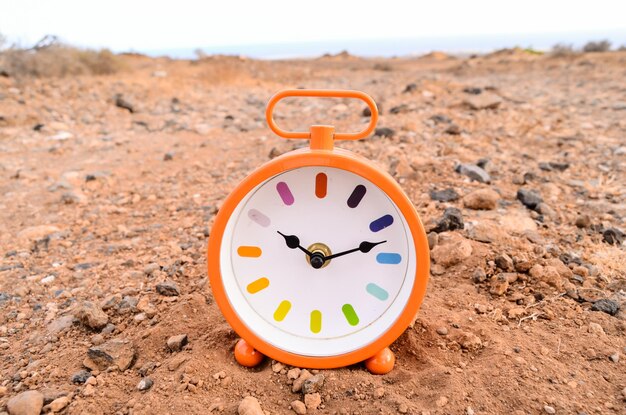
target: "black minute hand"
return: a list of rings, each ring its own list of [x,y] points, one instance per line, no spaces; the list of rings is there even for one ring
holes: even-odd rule
[[[295,249],[297,248],[306,253],[310,258],[314,255],[306,249],[301,246],[300,247],[300,242],[298,237],[295,235],[286,235],[282,233],[279,231],[276,232],[280,234],[284,238],[287,245],[290,249]]]
[[[376,246],[383,243],[387,242],[386,239],[385,241],[377,242],[376,243],[365,241],[361,242],[358,248],[356,248],[338,253],[328,256],[324,258],[325,261],[339,257],[348,254],[359,251],[365,253],[369,252]]]

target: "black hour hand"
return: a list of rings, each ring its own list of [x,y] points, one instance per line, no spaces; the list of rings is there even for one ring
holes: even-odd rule
[[[301,246],[300,247],[300,242],[299,238],[295,235],[286,235],[279,231],[277,231],[285,240],[287,246],[291,249],[295,249],[297,248],[304,252],[309,256],[311,257],[313,254]]]

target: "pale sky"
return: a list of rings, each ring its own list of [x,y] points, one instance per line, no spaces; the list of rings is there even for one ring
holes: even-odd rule
[[[376,1],[326,0],[279,0],[275,1],[251,0],[192,1],[188,0],[112,0],[102,1],[67,0],[0,0],[0,34],[27,47],[48,33],[57,35],[64,41],[78,46],[110,48],[115,51],[143,51],[211,46],[245,45],[270,43],[368,39],[419,38],[451,36],[564,33],[596,33],[600,36],[609,31],[626,33],[626,1],[622,0],[526,0],[522,1],[492,0],[380,0]]]

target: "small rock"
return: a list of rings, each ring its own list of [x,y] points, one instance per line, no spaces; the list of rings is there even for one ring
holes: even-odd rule
[[[607,299],[600,299],[592,304],[591,310],[596,311],[600,311],[608,314],[614,316],[617,314],[620,308],[619,304],[617,302]]]
[[[7,405],[7,409],[10,415],[39,415],[42,409],[44,401],[44,395],[38,391],[30,390],[29,391],[23,392],[8,400]]]
[[[122,108],[127,110],[131,113],[134,113],[135,111],[134,105],[123,97],[122,94],[116,94],[115,99],[115,104],[117,107]]]
[[[173,160],[174,156],[174,153],[172,152],[168,152],[164,154],[163,161],[169,161]]]
[[[491,189],[488,188],[484,189],[479,189],[472,192],[465,196],[463,199],[464,206],[470,209],[479,210],[491,210],[495,209],[500,198],[499,194],[495,191]]]
[[[287,375],[288,379],[293,380],[297,379],[300,376],[301,370],[300,368],[291,368],[287,373]]]
[[[302,401],[296,400],[290,404],[293,411],[297,414],[302,415],[306,414],[306,406]]]
[[[448,202],[453,201],[459,199],[459,194],[452,188],[448,188],[443,190],[430,190],[429,194],[432,200],[444,202]]]
[[[374,390],[374,397],[378,399],[382,398],[385,394],[385,390],[383,387],[379,387]]]
[[[163,281],[165,282],[158,283],[156,287],[157,292],[162,295],[165,296],[178,296],[180,293],[179,289],[176,283],[172,281]]]
[[[438,241],[438,234],[435,232],[429,232],[427,236],[427,238],[430,251],[431,250],[437,245]]]
[[[448,403],[448,398],[444,396],[441,396],[441,397],[437,399],[436,404],[439,407],[443,407],[447,405]]]
[[[379,127],[375,129],[375,136],[385,137],[389,137],[390,138],[394,136],[396,132],[392,129],[387,127]]]
[[[113,339],[101,345],[89,348],[87,354],[88,358],[97,366],[99,370],[104,370],[111,366],[117,366],[120,371],[124,371],[130,367],[134,361],[136,354],[133,344],[128,340]]]
[[[462,215],[460,210],[454,207],[450,207],[445,209],[443,215],[431,231],[438,233],[460,229],[464,229],[464,223]]]
[[[615,352],[609,356],[609,360],[613,362],[614,363],[618,363],[620,359],[620,354],[619,352]]]
[[[94,396],[96,391],[94,386],[88,383],[82,391],[82,395],[86,397],[89,397]]]
[[[491,182],[490,176],[485,170],[478,166],[470,164],[459,164],[455,169],[456,172],[466,176],[472,180],[487,184]]]
[[[274,362],[272,365],[272,371],[275,373],[279,373],[284,367],[284,365],[282,363],[278,362]]]
[[[457,124],[453,123],[452,123],[443,131],[446,133],[452,135],[457,135],[461,134],[461,130],[459,126]]]
[[[603,328],[598,323],[590,322],[588,328],[588,332],[594,334],[601,335],[605,335],[605,332]]]
[[[75,384],[84,384],[91,375],[90,371],[84,370],[80,370],[80,371],[73,374],[71,378],[71,382]]]
[[[82,324],[92,329],[101,329],[106,326],[109,320],[108,315],[98,306],[89,301],[85,301],[77,311],[76,316]]]
[[[152,387],[154,383],[152,379],[148,377],[143,377],[140,381],[137,386],[138,391],[144,391],[148,390]]]
[[[501,296],[505,294],[508,289],[509,285],[509,281],[505,274],[499,274],[496,276],[492,277],[490,285],[490,293],[497,296]]]
[[[448,334],[448,329],[445,327],[438,327],[436,330],[437,334],[444,336]]]
[[[161,269],[160,265],[156,263],[150,263],[144,267],[143,272],[147,275],[151,275],[155,272]]]
[[[492,109],[498,108],[502,102],[502,98],[495,94],[488,92],[484,92],[476,95],[470,95],[464,99],[463,103],[471,109],[475,110]]]
[[[48,408],[54,413],[56,413],[62,411],[70,402],[70,398],[67,396],[63,396],[53,400],[49,405],[48,403]]]
[[[466,415],[475,415],[475,411],[470,407],[468,406],[465,411]]]
[[[306,406],[307,409],[314,410],[318,408],[321,403],[321,395],[318,393],[311,393],[309,394],[305,394],[304,397],[304,402]]]
[[[514,270],[514,264],[513,260],[509,255],[505,254],[501,254],[495,258],[495,263],[497,267],[506,272],[510,272]]]
[[[589,228],[591,225],[591,219],[589,215],[585,214],[581,214],[576,218],[575,225],[579,228]]]
[[[555,414],[556,412],[556,410],[552,407],[548,405],[545,405],[544,407],[544,411],[548,414]]]
[[[265,415],[257,399],[251,396],[246,396],[240,403],[238,407],[238,415]]]
[[[188,343],[188,338],[187,334],[179,334],[181,335],[171,336],[167,341],[167,345],[170,350],[170,351],[174,352],[179,351]]]
[[[471,256],[473,250],[470,242],[462,236],[455,233],[447,234],[445,238],[440,238],[440,243],[431,251],[431,255],[434,262],[447,268],[448,267],[458,264]]]
[[[476,303],[475,305],[474,303],[474,308],[478,314],[486,314],[488,310],[487,306],[482,304]]]
[[[626,237],[626,234],[619,229],[615,228],[608,228],[602,232],[603,237],[603,241],[611,245],[621,245]]]
[[[480,267],[478,267],[473,271],[472,278],[475,283],[480,283],[485,281],[487,276],[486,277],[486,273],[484,269]]]
[[[482,342],[479,337],[472,333],[462,333],[458,341],[458,342],[463,349],[470,351],[474,351],[479,350],[482,346]]]
[[[539,194],[529,189],[521,188],[517,192],[517,198],[523,205],[532,210],[536,210],[539,204],[540,204],[544,201]]]
[[[301,391],[304,381],[308,379],[313,376],[308,370],[304,369],[302,370],[301,371],[300,375],[293,383],[292,388],[292,392],[296,393]]]
[[[308,394],[314,393],[320,391],[324,383],[325,377],[321,374],[317,374],[305,380],[304,381],[301,388],[303,394]]]

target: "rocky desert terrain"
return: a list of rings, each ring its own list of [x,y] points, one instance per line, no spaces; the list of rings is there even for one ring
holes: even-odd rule
[[[262,61],[216,56],[188,62],[123,54],[123,68],[112,74],[57,77],[24,77],[6,72],[0,85],[0,414],[292,414],[626,414],[626,123],[626,52],[544,55],[513,49],[463,59],[435,53],[418,58],[362,59],[343,54],[310,60]],[[333,370],[305,370],[269,360],[252,370],[235,363],[231,350],[238,339],[214,303],[206,272],[206,247],[213,219],[227,193],[256,166],[306,143],[275,137],[264,123],[264,106],[273,92],[290,87],[358,89],[373,95],[382,110],[376,135],[361,141],[335,143],[371,159],[395,176],[415,205],[429,233],[432,272],[426,297],[415,322],[391,347],[397,358],[396,368],[385,376],[373,376],[360,365]],[[361,103],[351,101],[299,99],[280,104],[276,119],[287,128],[305,129],[313,123],[333,123],[341,130],[356,130],[369,120]]]

